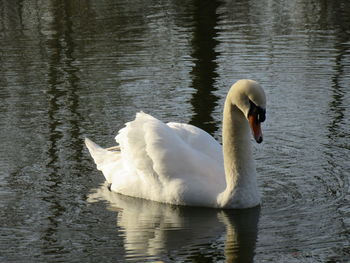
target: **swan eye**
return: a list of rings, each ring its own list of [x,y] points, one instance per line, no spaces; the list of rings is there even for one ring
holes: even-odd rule
[[[266,110],[262,108],[258,107],[259,108],[258,111],[258,121],[260,122],[264,122],[266,118]]]
[[[248,116],[252,115],[256,115],[257,117],[257,122],[264,122],[266,118],[266,110],[261,107],[258,106],[250,100],[249,101],[250,105],[250,109],[249,110]]]

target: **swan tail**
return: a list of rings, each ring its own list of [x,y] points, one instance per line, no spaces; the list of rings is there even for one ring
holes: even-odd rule
[[[118,164],[118,163],[120,159],[120,150],[118,146],[113,147],[104,149],[104,148],[95,143],[91,140],[87,138],[85,138],[85,143],[96,165],[98,170],[102,171],[108,183],[111,183],[111,176],[112,167],[113,167]]]

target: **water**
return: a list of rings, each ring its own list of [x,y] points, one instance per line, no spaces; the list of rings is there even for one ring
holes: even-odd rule
[[[2,0],[0,4],[0,143],[0,262],[7,262],[263,262],[350,262],[350,207],[349,186],[350,164],[350,6],[347,0],[327,1],[296,0],[292,1],[253,0],[249,1],[148,1],[146,6],[143,1],[51,1]],[[141,109],[165,121],[177,121],[196,124],[221,141],[221,120],[224,97],[231,84],[240,78],[251,78],[259,81],[265,89],[268,99],[267,120],[263,127],[265,138],[263,145],[253,145],[263,200],[261,208],[242,211],[224,211],[208,209],[175,207],[124,197],[111,193],[106,189],[102,175],[97,171],[83,144],[84,137],[88,136],[103,145],[112,146],[115,133]]]

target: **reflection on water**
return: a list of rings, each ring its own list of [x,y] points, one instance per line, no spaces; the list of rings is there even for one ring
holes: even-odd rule
[[[0,4],[0,144],[0,262],[87,262],[91,261],[112,262],[159,260],[176,263],[180,259],[191,262],[236,262],[238,256],[242,261],[269,262],[348,262],[350,258],[350,208],[349,187],[350,89],[350,2],[346,0],[328,1],[288,0],[152,1],[112,1],[2,0]],[[116,132],[141,109],[165,121],[178,121],[195,124],[220,139],[222,107],[227,90],[239,78],[252,78],[261,82],[267,93],[268,105],[264,144],[254,147],[263,201],[260,213],[254,210],[243,212],[172,207],[114,196],[103,188],[92,190],[103,182],[103,177],[95,168],[83,144],[84,135],[104,145],[111,145]],[[93,197],[110,201],[108,210],[104,201],[87,202]]]
[[[110,192],[105,184],[89,195],[89,202],[108,200],[110,209],[117,212],[117,225],[121,234],[124,238],[124,245],[127,260],[138,262],[145,257],[149,260],[162,260],[166,263],[173,258],[180,262],[200,262],[201,258],[210,258],[212,262],[222,261],[227,262],[253,262],[253,258],[258,228],[257,229],[260,207],[244,210],[222,210],[173,206],[124,196]]]
[[[59,152],[62,151],[62,142],[69,141],[70,146],[65,149],[69,151],[69,156],[65,157],[74,160],[75,166],[70,168],[80,170],[79,164],[82,160],[83,150],[80,141],[81,136],[79,126],[79,115],[77,111],[79,104],[77,92],[77,86],[79,79],[76,75],[78,70],[73,64],[74,60],[72,56],[75,48],[75,45],[72,39],[72,24],[70,20],[69,7],[65,4],[59,9],[53,9],[50,32],[52,32],[45,45],[49,51],[47,55],[48,69],[47,83],[48,85],[46,93],[48,97],[47,118],[48,116],[48,129],[47,162],[46,167],[48,170],[45,180],[51,185],[45,196],[42,197],[43,201],[49,204],[47,213],[49,213],[47,225],[43,231],[42,239],[45,240],[43,247],[47,252],[55,254],[59,250],[64,250],[64,248],[57,238],[59,230],[60,220],[63,216],[66,208],[60,199],[58,198],[61,194],[64,175],[61,170],[61,164],[59,158]],[[64,126],[61,124],[64,119]],[[68,19],[61,19],[66,17]]]
[[[217,35],[217,28],[219,16],[217,12],[217,9],[219,5],[218,1],[213,1],[209,0],[203,1],[198,0],[194,2],[194,20],[195,22],[193,31],[192,45],[193,49],[192,56],[195,62],[194,66],[191,73],[193,77],[193,82],[191,86],[196,90],[191,100],[193,107],[194,115],[189,123],[203,129],[213,135],[217,129],[217,125],[213,118],[212,113],[217,103],[217,97],[213,93],[216,89],[215,84],[215,80],[218,76],[216,72],[217,65],[216,63],[217,53],[215,49],[218,43],[216,39]]]

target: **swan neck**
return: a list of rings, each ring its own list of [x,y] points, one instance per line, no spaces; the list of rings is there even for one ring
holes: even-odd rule
[[[224,164],[226,180],[226,188],[221,197],[221,206],[226,207],[235,207],[239,208],[252,207],[258,205],[260,201],[257,186],[255,165],[252,156],[250,137],[250,130],[249,125],[243,113],[236,105],[232,104],[232,100],[228,97],[226,101],[224,109],[223,130],[223,146]]]
[[[223,141],[224,161],[226,177],[227,182],[232,180],[230,179],[238,178],[244,176],[248,176],[254,167],[253,163],[251,147],[250,136],[250,130],[249,125],[243,113],[238,108],[238,107],[230,103],[226,103],[225,105],[223,125]]]

